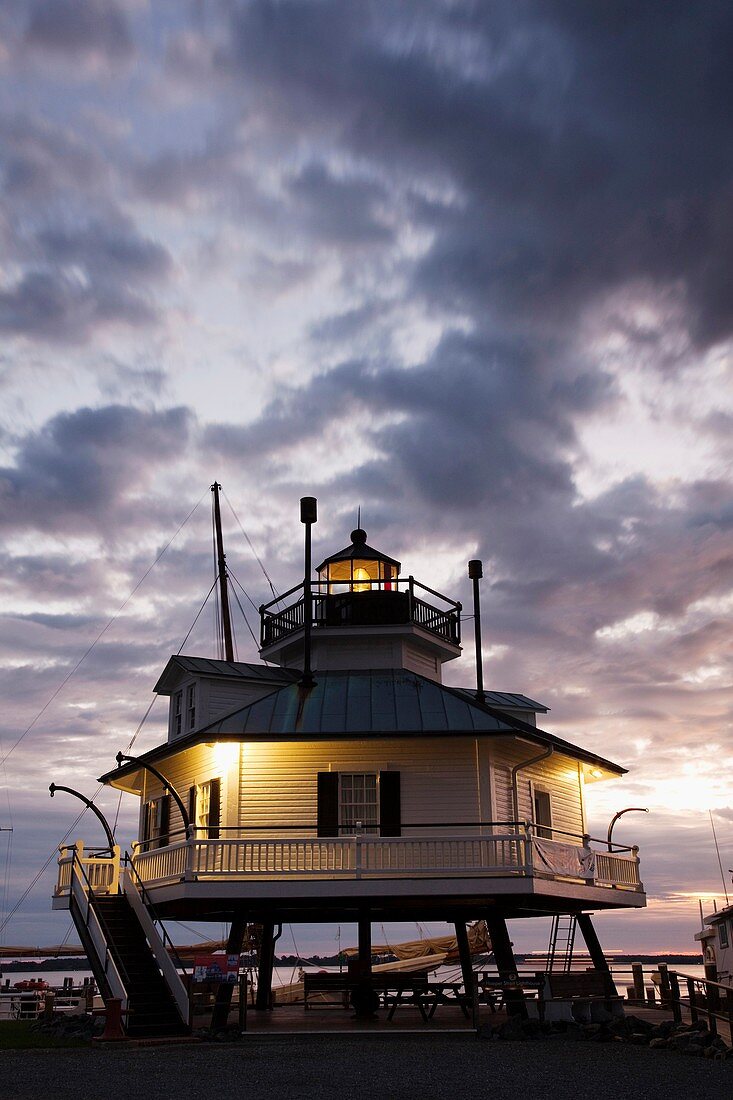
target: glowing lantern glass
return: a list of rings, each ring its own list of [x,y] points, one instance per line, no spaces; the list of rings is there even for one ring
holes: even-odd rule
[[[366,542],[366,532],[359,528],[351,532],[352,543],[350,546],[326,559],[318,569],[319,580],[326,592],[330,593],[347,591],[365,593],[395,590],[400,567],[400,563],[368,546]]]

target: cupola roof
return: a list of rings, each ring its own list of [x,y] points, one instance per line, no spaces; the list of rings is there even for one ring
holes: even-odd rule
[[[351,532],[351,544],[326,558],[317,569],[318,573],[327,568],[329,564],[357,559],[364,560],[377,560],[395,567],[398,574],[402,564],[395,559],[375,549],[367,544],[367,532],[361,528],[357,528]]]

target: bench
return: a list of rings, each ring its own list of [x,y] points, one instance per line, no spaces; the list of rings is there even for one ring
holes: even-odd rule
[[[586,1023],[607,1021],[611,1017],[624,1016],[623,998],[611,992],[613,984],[609,973],[596,970],[574,972],[548,973],[537,976],[545,979],[540,986],[539,1013],[541,1020],[552,1021],[562,1020],[570,1022]]]
[[[366,980],[385,1008],[389,1009],[387,1020],[392,1020],[397,1007],[409,1005],[416,1006],[425,1021],[428,1017],[423,1001],[428,994],[428,981],[426,977],[379,974],[374,974]],[[304,1006],[306,1010],[311,1008],[314,994],[334,994],[331,999],[318,1001],[318,1007],[349,1007],[352,992],[366,982],[362,979],[346,973],[306,973],[303,978],[304,992]]]
[[[304,992],[304,1006],[307,1011],[311,1006],[308,999],[314,994],[339,994],[338,999],[320,1000],[319,1007],[336,1007],[349,1008],[349,993],[355,982],[345,973],[305,973],[303,978]]]
[[[429,985],[427,977],[421,976],[373,975],[371,981],[374,991],[381,996],[384,1007],[389,1009],[387,1019],[392,1020],[396,1009],[401,1006],[414,1006],[418,1008],[424,1022],[427,1022],[428,1014],[424,1002],[429,993]]]

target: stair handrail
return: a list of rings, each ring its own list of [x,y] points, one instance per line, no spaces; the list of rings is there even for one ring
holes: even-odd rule
[[[153,958],[183,1023],[190,1028],[192,1020],[191,986],[189,981],[184,982],[177,970],[176,963],[167,949],[166,942],[171,943],[165,929],[161,923],[162,936],[132,876],[126,867],[122,879],[125,896],[143,931]]]
[[[108,981],[108,968],[112,970],[113,974],[124,994],[122,998],[124,1008],[129,997],[128,990],[130,983],[130,978],[123,963],[116,960],[109,951],[109,931],[103,917],[92,904],[93,889],[85,871],[78,845],[74,845],[72,849],[70,891],[69,892],[70,902],[73,895],[74,874],[79,875],[86,898],[86,911],[84,915],[84,925],[89,932],[89,913],[93,914],[104,940],[105,946],[105,956],[102,962],[102,971]],[[117,992],[113,988],[111,993]]]
[[[177,948],[173,943],[156,909],[148,890],[135,867],[129,852],[125,851],[123,862],[126,868],[133,872],[135,883],[158,931],[168,952],[173,958],[177,968],[181,970],[185,976],[189,978],[189,972],[180,957]]]

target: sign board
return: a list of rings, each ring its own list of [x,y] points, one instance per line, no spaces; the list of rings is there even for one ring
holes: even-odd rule
[[[236,983],[239,969],[239,954],[228,955],[218,954],[207,954],[194,956],[194,968],[193,981],[198,982],[211,982]]]

